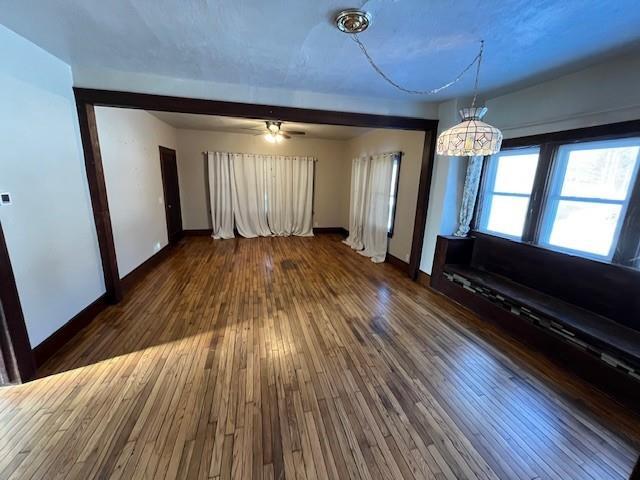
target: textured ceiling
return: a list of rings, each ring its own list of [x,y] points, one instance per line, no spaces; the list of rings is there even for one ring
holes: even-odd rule
[[[375,75],[353,42],[333,27],[332,18],[340,8],[362,6],[373,14],[373,25],[361,37],[377,60],[394,79],[410,88],[429,89],[450,81],[476,54],[479,38],[486,39],[486,57],[481,80],[482,91],[497,91],[557,76],[601,60],[605,56],[637,48],[640,37],[640,9],[636,0],[374,0],[345,4],[343,0],[195,0],[187,1],[165,0],[55,0],[0,0],[0,22],[74,66],[99,67],[129,72],[148,73],[178,78],[349,95],[407,98],[406,94],[395,91]],[[469,74],[460,84],[434,97],[424,97],[419,100],[438,100],[471,93],[473,80]]]
[[[255,130],[256,135],[265,132],[265,121],[218,116],[167,112],[148,111],[153,115],[172,126],[181,129],[203,130],[250,134]],[[341,140],[350,139],[372,130],[366,128],[304,123],[284,122],[282,126],[283,130],[305,131],[305,135],[301,138],[336,139]]]

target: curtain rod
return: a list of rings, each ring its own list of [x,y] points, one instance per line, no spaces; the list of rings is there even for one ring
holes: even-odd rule
[[[239,152],[235,152],[232,154],[247,155],[254,155],[273,156],[294,157],[298,156],[298,157],[302,156],[303,157],[312,158],[315,163],[319,159],[313,156],[303,155],[283,155],[265,154],[245,153]],[[208,151],[204,151],[200,153],[204,155],[205,155],[209,153],[214,153],[216,152]],[[233,153],[231,152],[220,152],[223,153]]]

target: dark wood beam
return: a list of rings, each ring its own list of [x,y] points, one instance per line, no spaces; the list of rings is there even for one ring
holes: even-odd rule
[[[96,122],[94,106],[77,97],[76,98],[80,131],[84,155],[86,172],[101,258],[106,292],[106,300],[110,303],[118,303],[122,298],[122,289],[118,269],[110,215]]]
[[[412,130],[425,132],[421,169],[408,274],[414,281],[418,275],[427,217],[438,121],[430,119],[287,107],[243,103],[127,92],[78,88],[74,88],[79,117],[85,160],[102,259],[108,300],[115,302],[122,298],[122,288],[119,281],[105,187],[98,139],[95,122],[94,106],[101,106],[249,118],[347,126]]]
[[[434,130],[426,131],[424,141],[417,202],[409,264],[408,275],[415,281],[418,277],[424,240],[432,178],[434,167],[434,160],[437,136],[435,127]]]

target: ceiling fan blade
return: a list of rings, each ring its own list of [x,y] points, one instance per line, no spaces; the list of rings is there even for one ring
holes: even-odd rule
[[[280,132],[281,136],[285,138],[286,139],[291,139],[291,136],[287,134],[290,132],[284,133],[286,132]]]
[[[282,132],[291,135],[306,135],[306,132],[297,130],[286,130]]]

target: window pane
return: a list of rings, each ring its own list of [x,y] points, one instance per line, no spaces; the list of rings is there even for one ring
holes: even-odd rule
[[[511,236],[518,237],[522,236],[523,229],[529,202],[529,197],[518,197],[503,195],[493,195],[491,198],[490,212],[487,224],[487,230]]]
[[[621,205],[559,200],[556,216],[553,220],[549,243],[556,246],[603,256],[609,255],[615,234],[621,210]]]
[[[506,193],[513,193],[530,194],[531,192],[536,171],[539,155],[537,150],[532,153],[530,149],[525,153],[500,155],[496,157],[498,162],[497,167],[495,185],[492,191]]]
[[[622,200],[626,199],[630,183],[634,172],[640,146],[628,146],[613,148],[600,143],[598,148],[583,149],[572,146],[561,147],[561,155],[566,154],[563,150],[569,150],[566,173],[561,191],[562,196],[599,198],[617,200]]]

